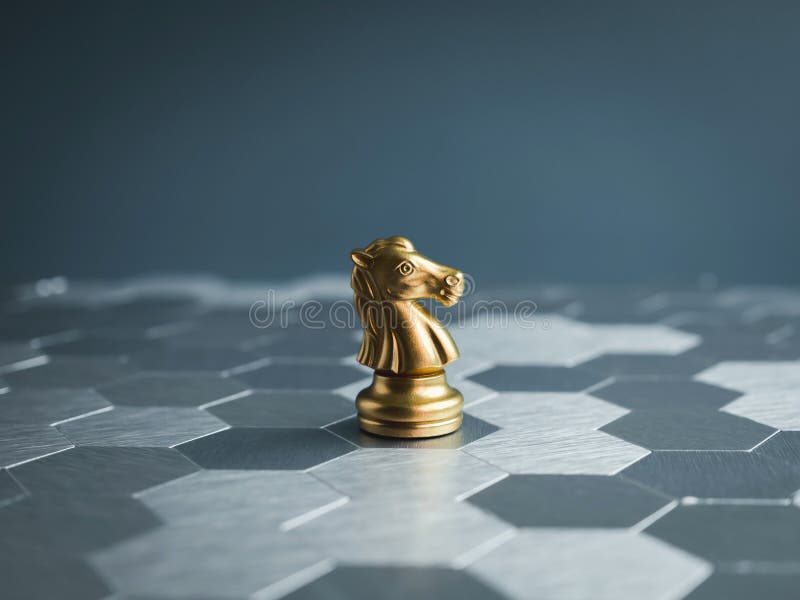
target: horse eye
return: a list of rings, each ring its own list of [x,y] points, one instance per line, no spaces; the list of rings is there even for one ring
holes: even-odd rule
[[[409,275],[414,271],[414,267],[409,262],[405,261],[399,265],[398,265],[397,269],[399,273],[403,276]]]

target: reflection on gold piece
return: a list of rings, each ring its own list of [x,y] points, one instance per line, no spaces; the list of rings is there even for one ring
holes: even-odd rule
[[[376,371],[371,385],[357,395],[357,405],[360,427],[368,432],[389,437],[422,438],[438,436],[453,432],[461,426],[463,396],[447,384],[443,367],[460,356],[453,339],[439,321],[424,309],[416,300],[433,297],[446,306],[453,306],[464,292],[464,278],[461,272],[437,263],[416,252],[410,241],[402,236],[376,240],[365,248],[351,251],[351,258],[354,264],[351,280],[355,304],[365,330],[357,361]]]

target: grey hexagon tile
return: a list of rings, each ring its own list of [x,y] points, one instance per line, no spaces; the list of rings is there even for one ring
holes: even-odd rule
[[[731,390],[688,379],[677,379],[673,380],[620,380],[592,391],[592,395],[632,410],[661,409],[675,408],[684,411],[707,410],[716,410],[737,398],[740,394]]]
[[[26,493],[6,470],[0,468],[0,507],[10,504],[25,497]]]
[[[374,498],[391,498],[393,505],[401,500],[412,502],[448,502],[498,481],[507,476],[504,472],[462,452],[450,450],[397,449],[368,449],[355,452],[310,470],[313,475],[326,482],[333,488],[355,499]]]
[[[328,327],[317,329],[308,328],[299,325],[285,330],[282,335],[269,345],[268,356],[308,358],[312,357],[344,357],[357,354],[360,343],[360,329]]]
[[[53,344],[47,346],[47,354],[56,356],[60,355],[77,356],[124,357],[145,349],[158,346],[156,342],[143,338],[130,338],[109,336],[87,335],[76,339]]]
[[[586,529],[531,529],[520,532],[517,536],[476,561],[466,569],[511,598],[545,598],[552,600],[584,598],[616,600],[650,598],[678,600],[705,579],[711,572],[711,566],[706,562],[649,536],[616,530]]]
[[[780,574],[772,573],[768,574],[750,573],[714,573],[691,593],[684,600],[751,600],[755,598],[768,598],[772,600],[795,600],[800,586],[800,574]]]
[[[18,547],[44,548],[65,554],[79,554],[104,547],[160,526],[161,522],[156,515],[141,503],[127,496],[100,496],[88,498],[84,496],[54,495],[45,493],[32,495],[0,510],[0,526],[6,539],[16,539]]]
[[[775,393],[780,394],[790,392],[797,389],[800,385],[800,361],[729,361],[720,363],[696,375],[697,380],[711,384],[748,393],[771,394]]]
[[[800,432],[794,431],[780,431],[753,450],[755,454],[771,457],[782,461],[793,466],[800,465]]]
[[[75,444],[81,446],[170,447],[229,428],[226,423],[203,411],[191,408],[153,407],[117,407],[112,410],[64,423],[58,426],[59,431]]]
[[[750,450],[775,433],[774,429],[749,420],[713,410],[694,411],[675,409],[651,409],[647,410],[636,410],[611,423],[604,425],[601,430],[627,441],[652,450]]]
[[[14,477],[33,494],[58,494],[91,497],[115,495],[127,495],[188,474],[200,468],[175,450],[163,448],[83,447],[75,447],[10,469]]]
[[[190,599],[201,598],[240,599],[300,572],[320,566],[325,560],[320,554],[288,534],[272,533],[246,525],[236,528],[206,524],[162,527],[91,555],[90,562],[117,590],[130,595],[153,595],[161,598]]]
[[[144,406],[198,407],[239,394],[247,390],[246,386],[235,380],[210,374],[194,373],[170,373],[144,372],[98,388],[98,391],[115,405]]]
[[[128,376],[136,372],[136,368],[117,359],[92,357],[63,357],[54,357],[46,364],[28,369],[12,372],[5,375],[7,382],[14,388],[84,388],[91,387]]]
[[[234,527],[246,523],[250,526],[272,530],[294,528],[303,521],[344,504],[348,499],[308,473],[295,471],[264,471],[212,470],[198,472],[171,482],[163,484],[137,494],[139,499],[166,522],[175,525],[194,525],[201,527],[208,523],[222,524],[229,523]]]
[[[112,592],[99,575],[79,557],[55,552],[45,547],[29,548],[11,546],[5,540],[0,542],[0,553],[3,557],[0,566],[4,596],[10,598],[21,599],[78,598],[82,600],[102,600]]]
[[[711,357],[690,355],[686,353],[674,355],[642,354],[613,354],[609,353],[591,359],[578,365],[584,369],[606,377],[641,377],[656,378],[687,377],[706,369],[717,361]]]
[[[110,408],[110,403],[96,392],[86,389],[24,389],[14,391],[0,396],[0,411],[5,419],[19,423],[40,424],[51,424],[70,419],[105,409]]]
[[[800,508],[789,506],[703,505],[681,505],[646,528],[647,533],[658,537],[675,546],[718,563],[728,563],[729,568],[735,569],[737,562],[752,572],[764,567],[769,570],[793,568],[797,573],[800,566]],[[759,563],[774,563],[772,569]]]
[[[338,388],[364,378],[363,372],[353,367],[337,364],[311,363],[307,364],[278,363],[268,365],[258,369],[239,374],[236,377],[255,388],[272,389],[329,390]]]
[[[256,391],[246,396],[208,408],[208,411],[231,425],[241,427],[321,427],[348,417],[355,412],[354,404],[334,393],[323,391]]]
[[[471,375],[470,379],[482,385],[500,392],[507,391],[555,392],[580,392],[601,382],[604,378],[589,371],[576,368],[518,365],[497,365],[489,370]]]
[[[343,562],[370,565],[382,564],[403,565],[448,565],[481,546],[513,533],[509,525],[478,509],[462,502],[442,503],[387,502],[384,495],[352,501],[320,518],[305,523],[291,532],[306,543],[312,545],[326,555]]]
[[[470,497],[468,501],[519,527],[630,527],[663,508],[672,501],[669,497],[619,477],[583,475],[512,475]]]
[[[212,313],[191,319],[188,327],[163,340],[174,347],[197,348],[241,348],[245,344],[257,342],[266,345],[274,338],[278,337],[269,329],[261,329],[257,327],[249,320],[249,310],[245,308],[228,313]]]
[[[703,498],[788,499],[796,489],[800,489],[800,464],[791,464],[759,453],[723,451],[670,451],[652,453],[623,471],[623,475],[670,495]]]
[[[166,345],[137,352],[131,355],[131,361],[145,370],[163,371],[192,372],[206,371],[220,373],[255,362],[263,356],[262,352],[248,351],[232,348],[199,347],[201,348],[178,347]]]
[[[595,325],[580,323],[563,316],[551,314],[541,314],[524,322],[510,318],[505,321],[493,319],[491,315],[482,315],[468,326],[455,328],[451,331],[459,347],[465,355],[500,363],[560,366],[569,366],[608,353],[677,354],[696,346],[701,339],[697,335],[679,331],[662,325]]]
[[[443,567],[340,566],[309,584],[285,596],[285,600],[328,600],[332,598],[339,598],[351,600],[405,600],[409,598],[457,598],[461,600],[504,600],[505,596],[463,571]]]
[[[47,425],[32,423],[21,423],[10,421],[0,421],[0,467],[7,467],[42,457],[71,448],[74,445],[54,428]]]
[[[311,429],[239,428],[232,428],[179,445],[177,449],[196,463],[207,469],[306,469],[356,450],[356,446],[323,429]]]
[[[427,439],[401,438],[391,438],[369,434],[361,430],[356,417],[345,419],[327,427],[331,431],[362,448],[408,448],[431,449],[458,449],[498,430],[497,426],[464,413],[462,425],[458,430],[450,434]]]
[[[746,418],[768,426],[788,430],[800,431],[800,396],[795,389],[787,392],[755,393],[746,394],[722,408],[724,412]]]
[[[456,379],[451,381],[453,387],[457,389],[462,395],[464,399],[464,407],[467,408],[485,401],[496,396],[498,392],[468,379]]]
[[[0,373],[10,372],[31,366],[35,366],[40,363],[46,361],[46,357],[41,350],[32,348],[29,344],[0,342]]]

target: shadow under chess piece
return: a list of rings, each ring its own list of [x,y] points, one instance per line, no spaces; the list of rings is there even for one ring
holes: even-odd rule
[[[351,279],[355,304],[364,328],[363,340],[357,361],[375,370],[372,384],[358,394],[356,402],[360,427],[367,432],[389,437],[420,438],[440,436],[458,430],[462,421],[463,396],[446,382],[444,366],[460,356],[453,339],[440,322],[416,301],[434,297],[447,307],[456,304],[464,290],[464,276],[458,270],[436,263],[416,252],[411,242],[401,236],[376,240],[365,248],[352,251],[351,256],[354,266]]]

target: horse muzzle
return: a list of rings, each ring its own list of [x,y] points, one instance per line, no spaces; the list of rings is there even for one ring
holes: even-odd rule
[[[462,273],[458,272],[454,272],[449,274],[444,278],[443,285],[440,291],[440,301],[447,306],[451,306],[457,303],[458,299],[464,294],[464,278]]]

